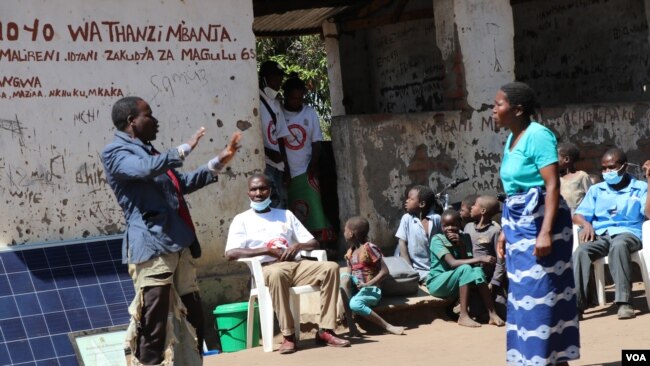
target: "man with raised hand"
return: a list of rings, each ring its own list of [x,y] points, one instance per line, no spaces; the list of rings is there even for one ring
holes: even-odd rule
[[[217,174],[234,156],[239,148],[240,132],[235,133],[224,150],[206,164],[189,173],[176,172],[204,135],[206,129],[202,127],[185,143],[162,152],[157,151],[151,143],[156,137],[159,125],[148,103],[139,97],[125,97],[115,103],[112,110],[112,120],[117,130],[113,141],[104,148],[101,156],[107,180],[124,212],[127,226],[123,242],[123,262],[129,264],[129,271],[134,281],[136,295],[129,309],[131,317],[127,340],[135,357],[134,364],[153,365],[176,363],[186,365],[202,365],[201,352],[204,330],[202,308],[196,276],[195,260],[202,254],[187,205],[183,196],[217,181]],[[170,311],[175,318],[167,318]]]

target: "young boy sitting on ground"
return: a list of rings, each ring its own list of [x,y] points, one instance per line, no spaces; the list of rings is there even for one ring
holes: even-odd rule
[[[348,272],[341,277],[341,294],[349,329],[351,335],[360,335],[351,315],[351,311],[362,316],[388,332],[398,335],[404,334],[404,327],[394,326],[388,323],[370,308],[377,305],[381,298],[381,290],[378,285],[388,276],[388,269],[385,263],[380,249],[368,241],[369,224],[367,220],[358,216],[349,219],[345,224],[344,235],[349,248],[345,256],[348,266]]]
[[[502,228],[492,219],[499,211],[499,203],[496,197],[486,195],[482,195],[477,198],[470,211],[471,221],[465,227],[464,232],[471,237],[473,257],[477,258],[483,256],[488,256],[497,257],[496,244]],[[481,263],[480,265],[488,283],[488,287],[492,293],[498,315],[504,319],[506,312],[507,290],[507,281],[504,258],[497,258],[496,264]]]
[[[416,185],[409,190],[406,200],[404,205],[406,212],[402,217],[397,231],[395,235],[398,239],[398,246],[395,254],[405,259],[408,264],[420,275],[420,284],[425,281],[430,269],[430,263],[429,244],[432,236],[441,232],[440,220],[440,216],[434,212],[435,196],[432,190],[428,187],[420,185]]]
[[[431,295],[442,298],[454,297],[459,296],[460,304],[460,315],[457,323],[462,326],[473,327],[480,327],[481,324],[473,320],[468,313],[468,308],[470,293],[470,287],[476,287],[489,314],[489,325],[504,326],[503,320],[496,314],[491,294],[485,281],[485,275],[480,267],[472,267],[472,265],[481,263],[490,264],[496,264],[496,258],[488,255],[473,258],[471,244],[469,236],[460,232],[461,219],[458,212],[450,209],[442,213],[442,234],[437,234],[432,238],[430,247],[431,259],[431,267],[429,276],[427,280],[427,289]]]

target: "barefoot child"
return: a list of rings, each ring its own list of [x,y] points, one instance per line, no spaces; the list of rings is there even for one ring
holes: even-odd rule
[[[442,234],[437,234],[432,238],[430,247],[431,257],[431,268],[427,283],[428,290],[431,295],[443,298],[459,296],[460,304],[460,315],[458,321],[459,326],[478,327],[482,325],[471,318],[468,313],[468,307],[470,292],[470,286],[476,286],[483,302],[489,313],[489,324],[504,326],[503,320],[496,314],[491,294],[485,282],[485,276],[481,268],[471,266],[479,263],[496,264],[496,258],[492,256],[483,256],[476,258],[472,258],[472,250],[468,235],[460,233],[461,218],[458,212],[450,209],[442,213]]]
[[[498,238],[501,232],[501,227],[492,219],[499,211],[499,203],[496,197],[487,195],[482,195],[477,198],[470,211],[471,221],[465,227],[464,232],[471,237],[473,257],[477,258],[485,255],[497,257],[496,247]],[[488,264],[484,263],[480,264],[487,281],[488,287],[492,293],[497,313],[500,317],[504,318],[506,314],[507,288],[507,281],[504,258],[497,258],[496,264]]]
[[[393,334],[400,335],[404,333],[404,327],[399,327],[389,324],[369,308],[378,304],[381,298],[381,291],[378,286],[388,274],[388,269],[385,263],[380,249],[368,241],[369,224],[367,220],[358,216],[349,219],[345,225],[344,236],[350,247],[345,256],[348,266],[348,272],[342,276],[341,285],[341,293],[349,328],[352,335],[359,334],[356,326],[351,316],[351,312],[359,314],[388,332]]]
[[[558,156],[558,165],[560,177],[560,191],[561,195],[565,200],[571,211],[573,213],[584,197],[592,183],[588,173],[581,171],[576,171],[575,164],[580,155],[579,150],[575,144],[571,143],[560,143],[557,148]]]
[[[434,213],[435,194],[429,187],[418,185],[411,188],[409,191],[404,205],[406,212],[402,217],[397,231],[395,235],[398,239],[397,255],[405,259],[420,276],[420,283],[424,282],[429,273],[430,265],[429,243],[432,236],[441,232],[440,221],[440,215]]]

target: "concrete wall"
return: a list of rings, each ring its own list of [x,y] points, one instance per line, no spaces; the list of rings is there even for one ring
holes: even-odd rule
[[[374,49],[386,42],[386,38],[377,38],[382,29],[370,29],[364,38],[356,34],[353,42],[343,39],[353,53],[342,67],[346,99],[363,100],[363,108],[348,109],[349,114],[390,111],[398,114],[352,115],[335,119],[332,130],[334,150],[337,158],[341,220],[359,214],[371,219],[373,239],[384,248],[392,248],[395,243],[393,236],[402,213],[405,190],[413,184],[428,184],[436,191],[455,178],[468,176],[471,180],[450,193],[453,202],[471,193],[496,193],[500,188],[498,173],[506,132],[495,132],[491,112],[494,95],[500,86],[516,78],[529,82],[538,93],[543,107],[540,116],[557,135],[559,141],[572,141],[582,149],[583,160],[577,166],[590,172],[597,172],[601,155],[608,147],[619,146],[628,151],[631,162],[641,163],[650,157],[648,106],[648,96],[642,89],[649,79],[648,0],[578,0],[524,1],[511,6],[509,0],[434,0],[434,27],[427,21],[421,21],[420,27],[430,29],[433,40],[421,36],[433,50],[435,66],[442,65],[442,104],[433,107],[445,111],[405,114],[415,101],[412,95],[399,95],[393,109],[381,109],[377,101],[377,86],[394,80],[394,74],[375,67],[378,54]],[[422,54],[420,48],[404,47],[398,55],[403,59]],[[375,99],[358,95],[368,86]],[[399,67],[396,57],[385,59],[391,67]],[[391,25],[405,33],[409,23]],[[410,37],[404,36],[398,42],[411,42]],[[390,54],[391,45],[380,51]],[[398,75],[408,74],[408,69]]]
[[[650,90],[644,93],[644,85],[650,84],[650,45],[648,41],[648,23],[643,0],[570,0],[527,1],[513,6],[515,30],[516,77],[527,82],[538,92],[540,104],[544,106],[577,103],[650,101]]]
[[[106,182],[99,154],[112,137],[111,107],[121,96],[138,95],[148,101],[160,123],[160,132],[154,144],[159,150],[179,145],[201,126],[206,126],[207,133],[181,170],[189,170],[205,163],[224,147],[229,136],[235,131],[243,132],[242,148],[228,170],[219,175],[219,182],[187,197],[204,254],[199,263],[199,272],[208,323],[212,322],[211,310],[218,304],[246,298],[249,275],[244,265],[226,264],[223,255],[228,228],[233,215],[248,208],[245,176],[264,167],[258,101],[252,2],[236,0],[211,1],[205,0],[167,1],[147,0],[134,3],[123,0],[106,2],[73,0],[62,5],[57,1],[26,0],[0,3],[0,146],[0,197],[3,207],[0,223],[0,245],[79,239],[121,233],[124,229],[123,214]],[[143,39],[134,35],[136,29],[146,32]],[[78,28],[87,29],[85,38],[76,32]]]
[[[346,109],[347,114],[380,113],[403,113],[442,110],[471,109],[479,110],[492,100],[495,86],[514,79],[514,54],[512,48],[513,27],[510,6],[508,0],[482,1],[437,0],[433,2],[433,13],[431,18],[394,24],[348,33],[343,32],[340,38],[341,60]]]
[[[506,135],[493,133],[490,119],[483,124],[474,124],[458,111],[403,114],[358,115],[334,118],[332,140],[337,161],[340,216],[342,221],[356,214],[368,218],[371,224],[371,238],[389,254],[396,243],[394,236],[400,217],[404,214],[403,205],[407,189],[414,184],[425,184],[437,191],[455,178],[466,176],[476,178],[452,193],[452,201],[477,188],[482,191],[494,191],[498,181],[496,172],[499,159],[500,141]],[[347,165],[339,162],[350,161]]]
[[[435,30],[433,18],[396,24],[368,30],[366,35],[368,47],[371,85],[370,91],[373,97],[374,110],[380,113],[402,113],[428,111],[441,109],[443,102],[443,89],[444,69],[440,52],[437,48],[435,42]]]
[[[339,47],[343,94],[343,104],[347,114],[353,114],[374,113],[373,101],[370,84],[371,83],[369,70],[370,66],[366,41],[365,32],[361,31],[340,33],[339,38]]]
[[[427,184],[437,191],[455,178],[467,176],[472,179],[451,192],[451,201],[460,201],[466,194],[477,193],[493,194],[501,190],[498,173],[506,131],[494,131],[494,124],[489,112],[479,113],[479,118],[469,117],[458,111],[409,114],[393,114],[342,116],[334,119],[332,129],[333,143],[337,162],[350,162],[338,165],[338,184],[341,221],[357,214],[368,218],[371,224],[371,238],[387,252],[391,254],[396,242],[394,235],[402,215],[406,189],[415,184]],[[617,146],[628,152],[631,162],[641,163],[650,157],[650,104],[646,103],[624,104],[576,105],[543,109],[540,114],[542,122],[555,132],[559,141],[573,141],[581,147],[584,158],[578,167],[596,173],[600,158],[608,147]]]
[[[438,110],[443,108],[444,98],[443,82],[445,75],[445,69],[440,52],[436,46],[433,16],[431,19],[416,20],[346,33],[341,33],[339,40],[345,98],[344,102],[347,114],[364,113],[403,113]]]
[[[466,1],[454,0],[453,13],[441,14],[454,20],[458,39],[459,48],[455,50],[462,55],[467,107],[472,110],[481,111],[493,103],[495,90],[500,86],[514,78],[514,55],[512,47],[513,27],[510,0],[493,0],[489,1],[481,0]]]

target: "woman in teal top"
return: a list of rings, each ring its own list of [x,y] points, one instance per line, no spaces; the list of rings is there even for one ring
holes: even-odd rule
[[[554,150],[557,145],[556,139],[553,133],[547,128],[538,123],[533,121],[514,139],[519,139],[514,146],[513,142],[513,132],[509,135],[505,145],[504,153],[500,173],[504,189],[507,195],[512,195],[518,193],[525,192],[534,187],[545,187],[545,182],[541,173],[541,169],[558,162],[557,150]]]
[[[571,216],[568,206],[560,197],[560,188],[556,139],[551,131],[533,120],[535,97],[533,90],[524,83],[514,82],[503,86],[496,94],[493,117],[498,127],[508,128],[511,132],[507,139],[500,173],[503,185],[508,197],[504,205],[502,219],[503,230],[498,245],[498,252],[501,256],[506,255],[506,266],[509,280],[507,312],[507,365],[566,365],[568,360],[579,358],[579,330],[573,274],[571,268],[572,230]]]

